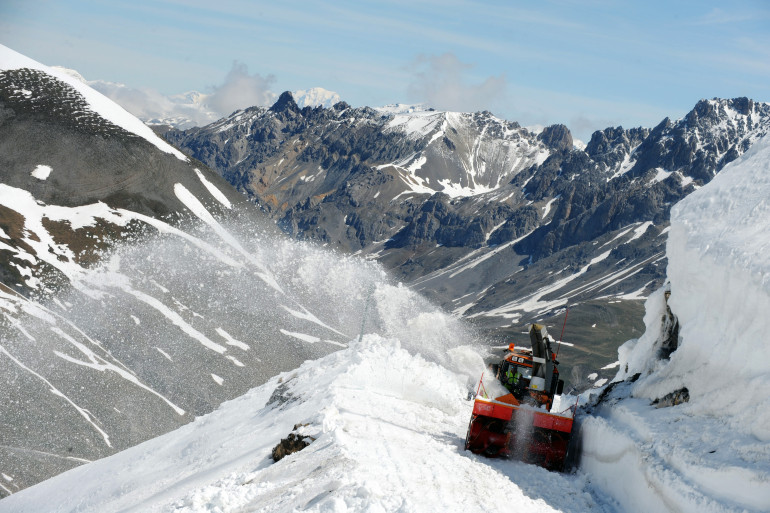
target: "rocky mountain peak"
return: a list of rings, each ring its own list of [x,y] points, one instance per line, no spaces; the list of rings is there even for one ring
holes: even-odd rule
[[[538,139],[545,143],[547,147],[552,147],[558,150],[570,150],[573,146],[573,138],[568,128],[562,124],[557,124],[546,127],[538,136]]]
[[[347,102],[343,101],[342,101],[335,103],[332,108],[336,111],[340,112],[346,110],[350,108],[350,106]]]
[[[605,129],[594,132],[584,151],[594,159],[598,159],[609,154],[627,153],[632,149],[638,146],[650,133],[649,129],[640,127],[627,130],[620,126],[616,127],[609,127]]]
[[[277,114],[286,113],[286,114],[290,113],[295,115],[299,113],[300,109],[293,97],[292,93],[290,91],[286,91],[281,94],[276,102],[271,106],[269,110]]]

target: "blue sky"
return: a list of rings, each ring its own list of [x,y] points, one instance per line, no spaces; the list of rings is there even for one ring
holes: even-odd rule
[[[0,0],[0,43],[41,62],[76,69],[89,80],[102,79],[169,94],[192,90],[213,91],[236,73],[253,78],[239,83],[276,92],[320,86],[334,91],[354,106],[425,102],[442,110],[487,110],[525,125],[564,123],[581,139],[587,140],[593,130],[610,126],[653,126],[665,117],[680,118],[701,98],[747,96],[760,101],[770,101],[770,3],[763,0],[713,1],[508,0],[498,1],[445,0],[339,1],[156,0],[80,0],[58,1]]]

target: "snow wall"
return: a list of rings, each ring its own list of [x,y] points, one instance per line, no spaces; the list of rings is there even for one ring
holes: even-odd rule
[[[770,137],[764,137],[739,161],[728,166],[709,184],[685,198],[672,209],[671,228],[667,245],[668,269],[671,291],[668,304],[680,323],[680,346],[671,356],[671,362],[636,384],[633,395],[655,399],[685,386],[689,390],[691,403],[699,405],[697,412],[722,417],[736,429],[747,430],[762,442],[770,442]],[[648,314],[645,320],[652,336],[660,332],[660,319],[664,312],[663,295],[659,291],[647,306]],[[629,373],[645,372],[644,363],[633,358],[648,352],[650,345],[628,355]],[[655,362],[654,355],[646,354],[646,362]]]
[[[619,349],[620,369],[609,401],[583,425],[584,469],[601,488],[631,511],[770,511],[770,136],[764,136],[742,157],[724,168],[712,182],[691,194],[673,207],[667,248],[669,284],[648,297],[645,317],[646,331],[641,338],[629,341]],[[671,287],[668,305],[679,322],[679,344],[668,360],[658,355],[664,335],[663,320],[666,314],[665,287]],[[689,402],[673,407],[656,408],[651,403],[685,387],[689,393]]]

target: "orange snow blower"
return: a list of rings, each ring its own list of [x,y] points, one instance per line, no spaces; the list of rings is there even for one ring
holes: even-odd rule
[[[490,457],[511,457],[525,462],[539,465],[549,470],[564,471],[573,427],[574,414],[577,404],[571,405],[563,412],[552,411],[555,396],[562,394],[564,381],[559,378],[556,356],[551,350],[551,342],[543,325],[533,324],[530,331],[532,349],[520,349],[510,344],[508,353],[499,364],[491,366],[497,378],[509,392],[492,399],[488,397],[482,376],[477,390],[472,414],[464,447],[474,453]]]

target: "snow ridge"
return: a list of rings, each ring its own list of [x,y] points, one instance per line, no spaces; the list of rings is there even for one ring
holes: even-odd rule
[[[12,50],[6,46],[0,45],[0,71],[13,70],[27,68],[41,71],[66,84],[82,95],[92,110],[103,118],[133,134],[143,138],[165,153],[169,153],[184,161],[188,160],[186,156],[161,139],[147,126],[114,102],[90,87],[80,79],[69,72],[59,68],[48,67]]]

